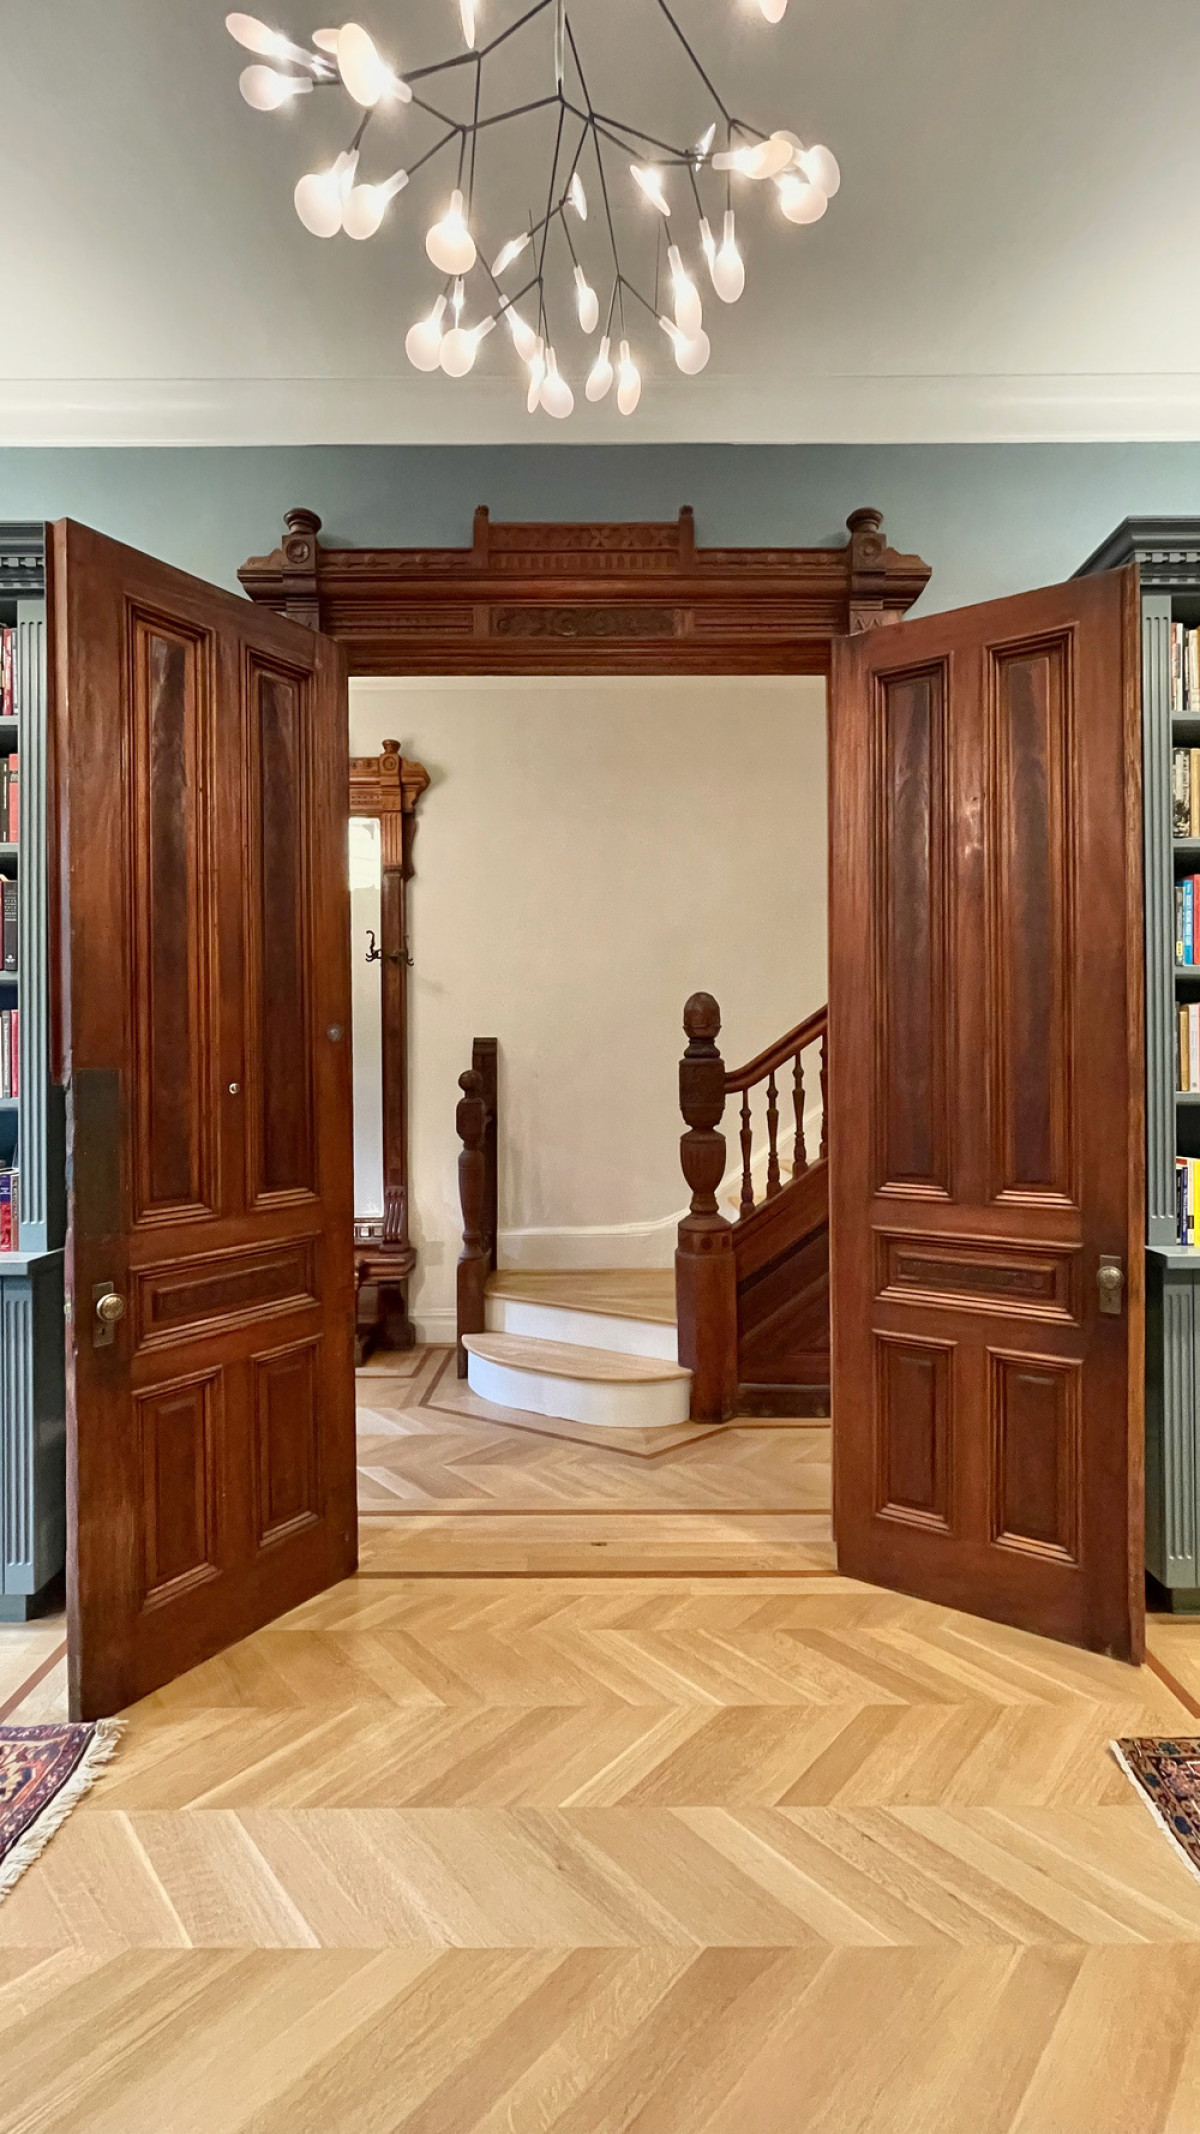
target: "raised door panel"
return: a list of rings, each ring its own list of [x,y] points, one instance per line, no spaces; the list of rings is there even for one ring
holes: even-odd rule
[[[950,1531],[953,1478],[954,1347],[889,1335],[876,1337],[877,1513],[883,1518],[946,1532]]]
[[[128,975],[135,1040],[133,1075],[135,1114],[132,1156],[135,1224],[171,1222],[186,1214],[218,1211],[215,1027],[217,1018],[212,859],[205,813],[212,772],[215,673],[211,636],[131,603],[127,616],[132,790],[130,894],[132,952]]]
[[[879,679],[875,701],[872,787],[882,798],[876,816],[872,904],[878,1104],[875,1116],[875,1175],[880,1188],[945,1196],[951,1189],[951,1159],[949,1110],[951,1027],[947,989],[948,877],[946,837],[948,776],[945,667],[939,663],[914,671],[899,670]]]
[[[1075,1206],[1078,1199],[1073,1063],[1076,1046],[1074,964],[1077,939],[1073,808],[1076,721],[1071,633],[1057,632],[1043,639],[990,650],[986,699],[991,742],[984,836],[990,860],[986,934],[988,987],[985,999],[991,1061],[991,1167],[993,1196],[1061,1200]]]
[[[310,979],[315,944],[311,933],[309,886],[312,878],[311,771],[305,677],[254,658],[248,664],[246,699],[248,730],[247,825],[247,1088],[249,1200],[252,1206],[314,1193],[317,1185],[311,1057],[313,1036]]]
[[[218,1529],[222,1457],[219,1437],[222,1390],[220,1372],[209,1372],[160,1385],[133,1400],[133,1424],[139,1455],[142,1551],[141,1605],[144,1609],[166,1607],[220,1574],[221,1541]]]
[[[989,1350],[989,1421],[993,1460],[992,1543],[1002,1548],[1026,1551],[1074,1567],[1078,1562],[1082,1513],[1080,1459],[1081,1391],[1082,1368],[1077,1360],[1014,1354]]]
[[[320,1339],[293,1343],[253,1358],[256,1450],[256,1537],[260,1547],[275,1544],[317,1519],[322,1509],[321,1462],[318,1423],[322,1359]]]

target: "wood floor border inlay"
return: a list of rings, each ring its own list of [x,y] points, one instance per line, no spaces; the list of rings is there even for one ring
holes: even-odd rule
[[[1194,1718],[1200,1718],[1200,1703],[1177,1679],[1172,1673],[1153,1653],[1148,1651],[1145,1663],[1151,1671],[1155,1673],[1172,1694]]]
[[[0,1723],[4,1722],[67,1655],[67,1643],[64,1638],[40,1663],[0,1707]]]

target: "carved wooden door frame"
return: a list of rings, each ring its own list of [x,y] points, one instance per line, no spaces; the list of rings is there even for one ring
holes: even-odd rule
[[[833,639],[901,619],[925,588],[930,566],[887,546],[880,511],[865,507],[850,513],[845,544],[818,548],[706,548],[697,546],[693,511],[685,506],[674,522],[494,523],[480,505],[470,548],[339,548],[319,544],[320,517],[309,509],[290,510],[281,547],[242,566],[238,576],[249,598],[327,634],[343,647],[351,676],[518,674],[829,674]]]

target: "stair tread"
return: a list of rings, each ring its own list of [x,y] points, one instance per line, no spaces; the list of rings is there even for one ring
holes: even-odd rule
[[[597,1269],[593,1270],[499,1270],[488,1279],[487,1294],[509,1300],[663,1324],[675,1324],[676,1315],[674,1269]]]
[[[671,1379],[687,1379],[691,1374],[683,1367],[668,1360],[629,1355],[614,1351],[523,1336],[491,1333],[463,1336],[463,1347],[471,1354],[495,1364],[556,1377],[615,1383],[649,1383]]]

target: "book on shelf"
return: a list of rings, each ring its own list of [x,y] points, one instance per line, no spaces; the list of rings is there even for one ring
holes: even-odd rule
[[[1200,747],[1175,747],[1172,752],[1172,834],[1177,839],[1200,838]],[[1200,705],[1196,714],[1200,718]]]
[[[15,667],[16,631],[11,625],[0,626],[0,716],[11,718],[16,716],[15,687]]]
[[[18,953],[19,884],[15,878],[3,877],[0,881],[0,957],[5,974],[14,975],[18,969]]]
[[[1182,1092],[1200,1092],[1200,1002],[1178,1007],[1177,1016],[1178,1050],[1177,1057],[1177,1087]]]
[[[0,1253],[19,1250],[20,1219],[19,1170],[16,1166],[0,1169]]]
[[[1197,1243],[1196,1227],[1198,1206],[1200,1206],[1200,1158],[1176,1157],[1176,1198],[1177,1242],[1184,1247],[1195,1247]]]
[[[1200,716],[1200,629],[1173,621],[1170,625],[1169,654],[1170,676],[1170,709],[1174,716]]]
[[[4,830],[4,841],[15,844],[19,837],[19,756],[14,752],[3,759],[2,809],[0,815]]]
[[[1200,967],[1200,875],[1190,875],[1177,879],[1174,890],[1175,939],[1175,964]]]

